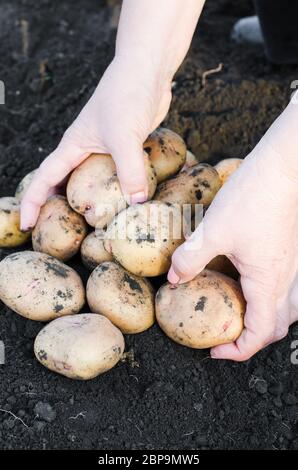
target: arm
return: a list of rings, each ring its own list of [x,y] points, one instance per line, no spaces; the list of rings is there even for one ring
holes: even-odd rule
[[[219,254],[225,254],[234,263],[240,274],[243,292],[247,302],[247,308],[244,321],[245,328],[242,334],[235,343],[218,346],[212,349],[211,356],[220,359],[245,360],[267,345],[282,338],[287,335],[289,325],[298,320],[297,300],[298,284],[298,141],[297,127],[298,117],[298,106],[293,100],[234,174],[218,193],[198,228],[189,240],[176,250],[168,277],[171,283],[182,283],[192,278],[204,268],[210,260]]]
[[[141,67],[148,66],[160,81],[171,80],[184,59],[189,48],[193,34],[204,4],[206,0],[188,0],[184,1],[178,0],[124,0],[119,25],[116,46],[116,57],[125,57],[128,61],[136,60]]]
[[[41,165],[22,202],[21,213],[21,228],[26,231],[35,225],[40,209],[53,189],[77,166],[92,153],[111,153],[115,162],[122,189],[129,203],[145,202],[148,191],[143,156],[143,143],[149,134],[160,124],[167,114],[171,100],[171,83],[173,76],[186,54],[205,0],[124,0],[120,20],[115,57],[103,76],[93,95],[74,122],[66,132],[58,146]]]

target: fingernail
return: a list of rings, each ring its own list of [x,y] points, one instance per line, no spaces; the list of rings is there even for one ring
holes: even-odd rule
[[[106,251],[111,254],[112,254],[112,248],[111,243],[106,243],[104,246]]]
[[[26,233],[32,231],[33,227],[27,227],[29,228],[21,227],[21,232]]]
[[[171,284],[175,284],[174,285],[179,283],[181,279],[175,272],[173,268],[170,268],[168,275],[168,279]]]
[[[145,202],[147,200],[147,196],[144,191],[140,191],[142,192],[139,192],[129,195],[129,198],[130,204],[134,204],[141,203]]]
[[[218,357],[216,353],[212,351],[211,350],[210,355],[212,359],[217,359]]]

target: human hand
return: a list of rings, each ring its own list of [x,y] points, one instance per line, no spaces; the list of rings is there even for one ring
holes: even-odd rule
[[[298,200],[297,175],[292,175],[285,164],[286,158],[281,157],[274,148],[272,137],[265,136],[255,149],[244,161],[240,167],[218,193],[201,223],[191,237],[182,245],[174,253],[168,278],[171,283],[182,283],[194,278],[216,255],[225,254],[232,261],[240,273],[243,292],[247,302],[247,308],[244,321],[245,329],[236,342],[215,347],[210,351],[213,358],[241,361],[248,359],[265,346],[286,336],[290,324],[298,320],[298,219],[297,204]]]
[[[167,114],[171,100],[171,80],[163,80],[155,74],[145,64],[131,63],[126,59],[117,58],[111,63],[100,82],[93,95],[74,122],[67,130],[58,146],[40,166],[21,204],[21,230],[28,230],[35,225],[41,207],[55,190],[68,174],[92,153],[110,153],[114,159],[122,190],[129,203],[145,202],[148,195],[147,179],[144,166],[143,143],[147,137],[161,122]]]
[[[171,101],[171,82],[173,77],[184,58],[188,49],[205,0],[188,0],[187,9],[181,0],[141,0],[123,0],[117,36],[115,57],[102,78],[95,92],[76,120],[66,132],[57,148],[41,165],[21,204],[21,228],[26,231],[35,225],[40,208],[57,185],[77,166],[92,153],[110,153],[115,162],[121,187],[128,203],[145,202],[148,191],[143,156],[143,143],[151,132],[159,125],[166,115]]]

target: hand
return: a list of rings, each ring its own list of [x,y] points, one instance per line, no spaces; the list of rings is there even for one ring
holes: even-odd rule
[[[194,278],[216,255],[225,254],[232,261],[240,273],[243,292],[247,302],[247,308],[244,321],[245,329],[236,342],[215,347],[210,351],[213,358],[241,361],[248,359],[265,346],[286,336],[290,324],[298,320],[298,219],[297,204],[298,200],[297,181],[297,174],[292,178],[285,165],[286,158],[282,158],[271,145],[271,141],[265,136],[256,148],[245,160],[237,171],[218,193],[197,230],[174,254],[168,278],[171,283],[182,283]]]
[[[146,65],[145,60],[141,64],[129,62],[128,58],[123,59],[119,58],[113,61],[105,73],[93,95],[74,122],[67,130],[58,146],[41,165],[21,204],[21,230],[28,230],[35,225],[41,206],[46,202],[47,198],[72,170],[88,157],[92,153],[110,153],[115,161],[117,172],[123,192],[130,203],[143,202],[147,199],[148,191],[143,156],[143,143],[151,132],[158,126],[167,114],[171,100],[171,80],[166,80],[156,77]]]

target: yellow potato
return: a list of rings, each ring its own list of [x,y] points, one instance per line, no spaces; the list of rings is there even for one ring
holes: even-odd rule
[[[40,363],[51,370],[72,379],[85,380],[91,379],[107,371],[116,365],[123,353],[124,349],[124,339],[122,334],[108,319],[101,315],[93,314],[79,314],[56,319],[44,327],[36,337],[34,347],[35,356]]]
[[[19,202],[16,198],[12,197],[2,197],[0,200],[0,248],[10,248],[17,247],[23,244],[29,240],[31,235],[29,232],[21,232],[20,227],[20,207]]]
[[[159,183],[165,180],[179,172],[185,163],[186,159],[186,151],[187,151],[185,143],[179,135],[168,129],[164,128],[159,128],[150,135],[144,144],[144,149],[148,154],[156,172],[157,178],[157,182]]]
[[[87,224],[84,217],[72,210],[64,196],[56,195],[49,198],[45,204],[41,209],[36,225],[32,233],[32,244],[35,251],[46,253],[62,261],[67,261],[79,251],[82,242],[86,236],[88,231]]]
[[[74,170],[69,180],[67,187],[67,196],[70,206],[77,212],[84,215],[89,225],[100,228],[105,228],[111,221],[115,215],[126,207],[127,203],[121,189],[119,181],[117,176],[115,163],[109,154],[93,154]],[[147,156],[144,157],[145,165],[148,177],[149,193],[149,200],[153,197],[157,184],[155,171]]]
[[[158,292],[156,298],[156,316],[161,329],[172,339],[178,343],[193,348],[201,349],[235,341],[240,335],[243,329],[243,321],[246,305],[240,286],[236,281],[220,273],[209,270],[205,270],[191,281],[173,288],[170,284],[163,285]]]
[[[181,226],[182,218],[180,209],[174,206],[156,201],[150,201],[143,204],[137,204],[131,206],[116,216],[108,228],[105,237],[105,247],[107,251],[111,252],[116,260],[127,270],[139,276],[151,277],[163,274],[169,269],[171,262],[171,257],[176,248],[183,242],[182,230]]]
[[[15,194],[15,196],[20,202],[31,184],[32,181],[37,171],[37,168],[29,173],[22,179],[17,187]]]
[[[83,263],[87,269],[92,270],[96,268],[100,264],[106,261],[113,261],[113,256],[109,252],[105,250],[104,245],[104,238],[96,234],[96,231],[93,231],[85,238],[81,246],[81,255]]]
[[[177,204],[182,208],[184,204],[191,204],[192,212],[194,212],[196,204],[202,204],[206,206],[210,204],[221,186],[219,177],[215,169],[211,166],[207,164],[198,164],[185,170],[174,177],[160,184],[157,189],[154,200],[155,199],[166,203]]]
[[[229,158],[222,160],[218,163],[214,167],[217,171],[219,175],[221,182],[222,185],[226,182],[229,177],[237,170],[243,161],[242,159],[236,158]]]
[[[32,320],[47,321],[65,315],[78,313],[83,306],[85,301],[85,291],[81,280],[77,273],[72,269],[49,255],[36,252],[24,251],[9,255],[0,262],[0,299],[10,308],[17,313]]]
[[[125,334],[133,334],[143,332],[153,325],[155,318],[154,291],[151,285],[147,279],[136,276],[127,271],[119,265],[113,262],[106,262],[99,265],[92,273],[88,281],[87,288],[87,298],[88,304],[93,312],[100,313],[105,316]]]

